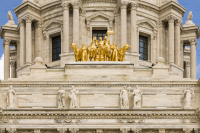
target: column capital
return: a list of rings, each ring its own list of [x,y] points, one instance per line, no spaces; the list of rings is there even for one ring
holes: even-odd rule
[[[115,10],[114,12],[114,16],[117,17],[118,15],[118,10]]]
[[[185,61],[185,63],[186,67],[190,67],[190,61]]]
[[[183,131],[185,133],[191,133],[193,129],[194,128],[184,128]]]
[[[193,38],[191,38],[190,40],[189,38],[190,45],[196,45],[197,43],[197,39]]]
[[[21,20],[18,20],[18,23],[19,27],[24,26],[25,26],[24,20],[23,19],[19,19]]]
[[[40,20],[34,23],[35,24],[35,28],[41,28],[42,26],[42,21]]]
[[[63,2],[61,5],[64,11],[65,10],[69,10],[69,6],[70,2]]]
[[[77,128],[69,128],[70,133],[78,133],[79,131],[79,129]]]
[[[11,39],[10,37],[6,37],[2,40],[4,41],[4,45],[10,45]]]
[[[130,128],[120,128],[120,132],[123,133],[128,133],[130,130]]]
[[[121,9],[126,9],[127,8],[127,4],[129,4],[125,1],[122,1],[120,4]]]
[[[67,130],[67,128],[57,128],[57,131],[60,133],[65,133]]]
[[[135,128],[131,128],[131,131],[133,131],[133,133],[139,133],[143,130],[141,129]]]
[[[27,23],[31,23],[33,19],[34,18],[30,15],[26,15],[24,18],[24,19],[26,22]]]
[[[138,5],[137,2],[132,2],[130,3],[131,7],[131,10],[137,10]]]
[[[81,10],[80,15],[83,17],[85,17],[86,11],[85,10]]]
[[[34,133],[40,133],[40,129],[34,129]]]
[[[174,22],[176,19],[176,17],[172,15],[170,15],[165,19],[169,22],[167,23],[174,23]]]
[[[96,133],[103,133],[103,130],[101,129],[96,129]]]
[[[79,9],[80,3],[77,1],[76,1],[72,3],[74,9]]]
[[[15,67],[16,61],[10,61],[10,63],[11,67]]]
[[[48,39],[47,38],[47,31],[43,31],[42,33],[43,33],[44,40]]]
[[[182,24],[182,20],[178,19],[175,20],[175,25],[178,26],[180,26],[180,28]]]
[[[14,128],[9,128],[7,129],[6,129],[8,133],[15,133],[16,131],[16,129]]]

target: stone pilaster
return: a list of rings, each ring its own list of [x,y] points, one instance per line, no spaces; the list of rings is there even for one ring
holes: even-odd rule
[[[37,21],[35,24],[36,31],[35,46],[35,53],[36,53],[35,57],[39,57],[44,58],[42,54],[43,50],[43,45],[42,41],[43,43],[42,39],[43,40],[42,36],[43,38],[42,33],[42,21]]]
[[[138,42],[137,35],[137,2],[131,2],[131,53],[139,54],[139,48],[137,47],[137,43],[135,42]]]
[[[180,46],[180,67],[183,68],[184,58],[184,43],[181,39]]]
[[[126,1],[122,1],[121,4],[121,46],[126,43],[127,43],[127,2]]]
[[[5,37],[4,40],[4,80],[8,80],[6,79],[10,78],[10,45],[11,39],[9,37]]]
[[[67,128],[59,128],[56,130],[60,133],[66,133],[67,132]]]
[[[23,66],[25,64],[26,60],[26,54],[25,56],[26,52],[26,48],[25,39],[26,41],[25,36],[25,24],[23,19],[19,20],[20,34],[20,66]]]
[[[40,129],[34,129],[34,133],[40,133]]]
[[[168,53],[169,63],[174,63],[174,22],[175,18],[173,16],[169,16],[168,21],[169,28],[168,26],[169,30],[167,31],[169,32],[168,35],[169,42],[168,51],[169,55]]]
[[[69,128],[70,133],[78,133],[79,131],[79,129],[77,128]]]
[[[77,1],[76,1],[72,3],[73,5],[73,42],[77,44],[78,46],[79,44],[79,9],[80,3]]]
[[[63,54],[64,53],[69,53],[69,2],[64,2],[63,4],[62,2],[63,12],[63,44],[60,44],[63,46],[61,46]]]
[[[120,128],[120,132],[123,133],[128,133],[130,130],[130,128]]]
[[[195,38],[193,38],[189,40],[190,42],[190,78],[195,80],[196,78],[196,55],[197,41]]]
[[[26,17],[24,18],[26,22],[26,63],[32,63],[32,35],[31,37],[32,33],[32,25],[31,27],[32,21],[32,17],[30,15],[26,15],[28,16],[24,16]]]
[[[185,78],[190,78],[190,61],[186,61],[185,64]]]
[[[180,47],[181,41],[180,40],[180,36],[181,30],[180,32],[182,21],[177,19],[175,22],[175,64],[179,66],[181,66],[180,53],[181,48]]]
[[[16,78],[16,61],[12,61],[10,62],[11,68],[11,78]]]
[[[130,130],[134,133],[141,133],[142,129],[134,128],[133,128]]]
[[[158,31],[157,36],[156,49],[157,47],[156,52],[156,59],[159,59],[157,58],[162,57],[161,54],[161,49],[162,45],[161,47],[162,43],[161,44],[162,36],[162,30],[163,24],[162,20],[160,20],[158,21],[157,22]]]

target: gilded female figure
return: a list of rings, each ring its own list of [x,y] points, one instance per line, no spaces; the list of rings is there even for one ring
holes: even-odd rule
[[[82,44],[81,53],[82,57],[81,55],[82,58],[81,61],[88,61],[88,47],[90,46],[85,46],[85,44]]]

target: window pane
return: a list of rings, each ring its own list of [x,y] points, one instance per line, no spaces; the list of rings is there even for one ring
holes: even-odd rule
[[[143,36],[139,36],[139,41],[140,49],[139,47],[140,55],[140,60],[144,60],[147,61],[148,59],[148,38]]]
[[[59,56],[61,52],[61,36],[55,36],[57,37],[53,37],[52,40],[52,61],[55,61],[60,60],[60,56]]]

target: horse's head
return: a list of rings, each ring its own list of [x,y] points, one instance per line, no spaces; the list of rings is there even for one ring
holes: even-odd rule
[[[123,49],[126,51],[131,47],[127,44],[125,44],[122,46],[122,50]]]

